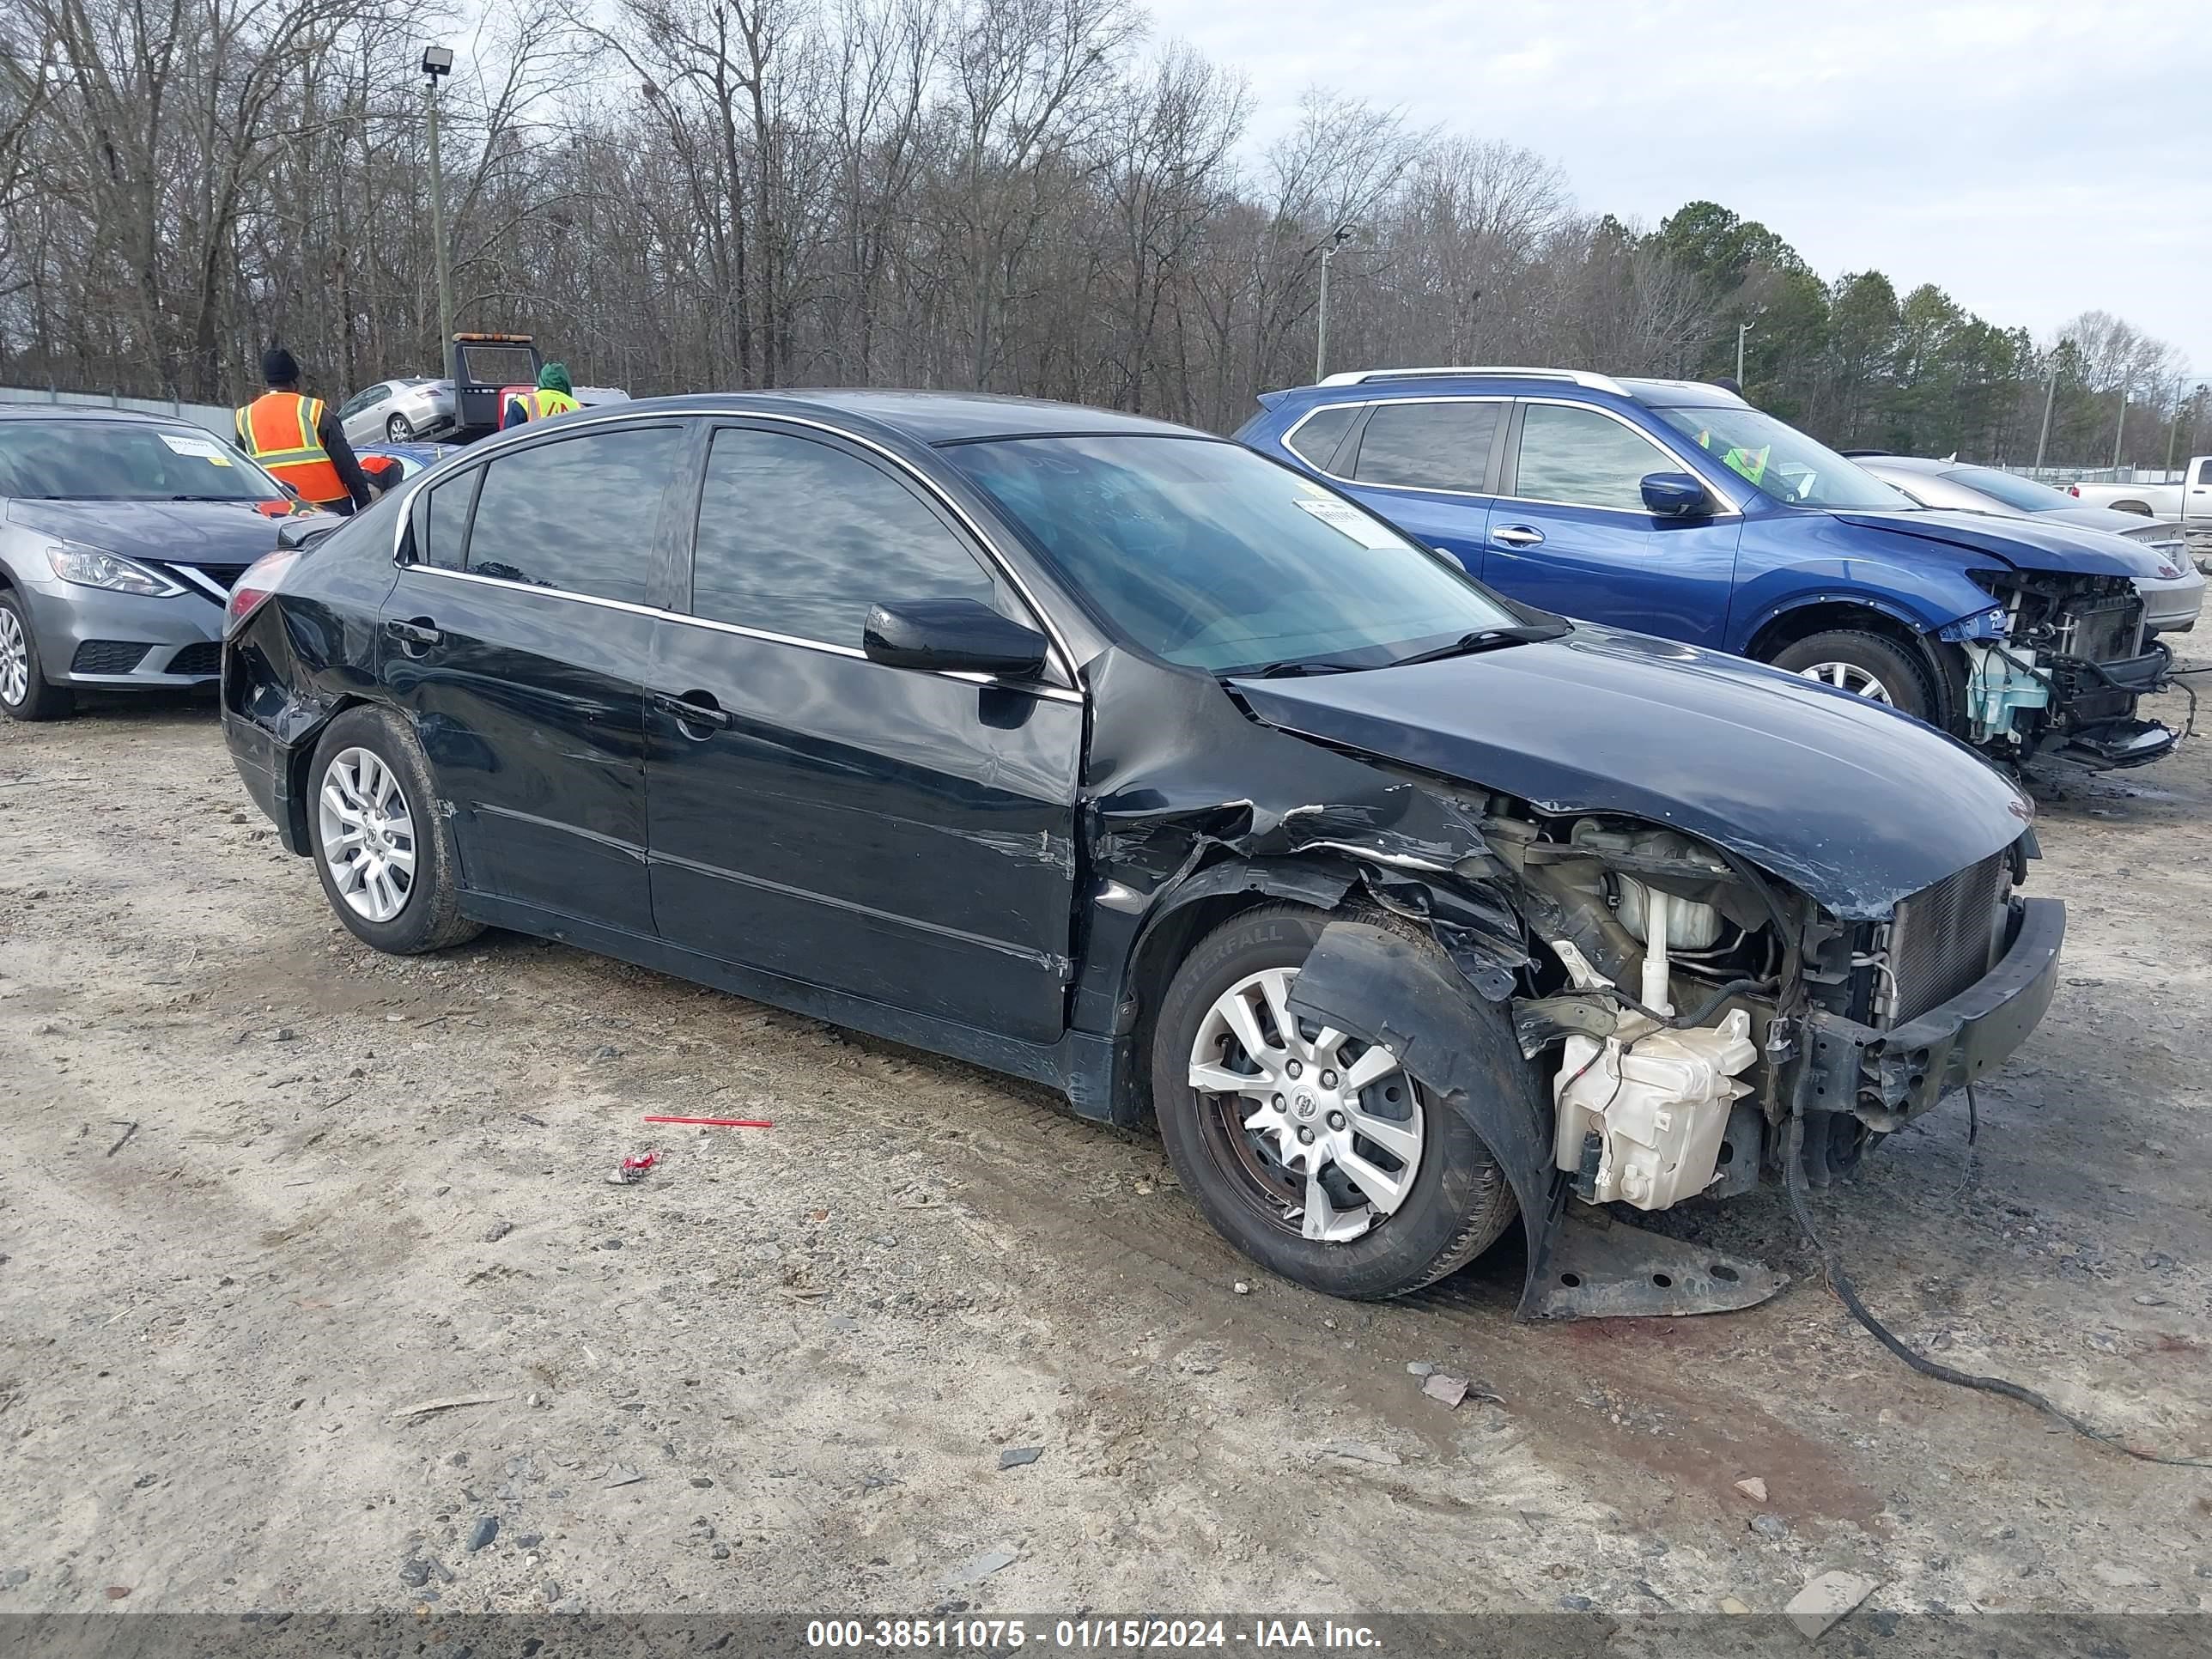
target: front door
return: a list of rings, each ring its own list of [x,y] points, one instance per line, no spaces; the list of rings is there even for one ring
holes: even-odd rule
[[[646,865],[643,675],[653,638],[651,605],[664,601],[672,564],[664,523],[684,455],[685,428],[667,422],[629,425],[527,446],[447,477],[413,502],[415,561],[404,567],[384,612],[380,672],[396,701],[411,714],[456,838],[463,884],[473,892],[650,937],[653,913]]]
[[[689,618],[658,624],[647,678],[647,772],[653,908],[662,938],[710,956],[912,1012],[1045,1042],[1060,1035],[1070,969],[1074,818],[1085,710],[1073,689],[1048,684],[1006,684],[879,665],[861,654],[862,623],[873,602],[973,597],[1036,624],[962,529],[897,465],[836,437],[761,422],[722,423],[708,432],[688,599]]]
[[[1677,457],[1624,419],[1594,405],[1530,399],[1522,404],[1502,490],[1489,510],[1480,577],[1514,599],[1575,618],[1624,628],[1723,649],[1742,520],[1732,510],[1685,520],[1650,514],[1642,498],[1642,478],[1653,472],[1693,472]]]

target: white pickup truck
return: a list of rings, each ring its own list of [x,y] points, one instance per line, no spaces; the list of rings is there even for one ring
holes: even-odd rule
[[[2180,520],[2193,537],[2212,532],[2212,455],[2192,457],[2182,476],[2184,482],[2169,483],[2130,483],[2127,484],[2080,482],[2066,486],[2068,492],[2087,505],[2111,507],[2160,519]]]

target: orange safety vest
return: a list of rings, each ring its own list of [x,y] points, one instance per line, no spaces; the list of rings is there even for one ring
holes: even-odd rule
[[[294,392],[271,391],[236,412],[238,439],[246,453],[280,482],[292,486],[304,501],[322,505],[351,499],[334,464],[316,434],[325,408],[323,402]]]
[[[582,406],[573,396],[551,389],[539,388],[511,399],[523,408],[526,420],[534,421],[578,410]]]

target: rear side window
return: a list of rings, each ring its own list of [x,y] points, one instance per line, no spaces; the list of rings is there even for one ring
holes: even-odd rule
[[[453,569],[464,568],[464,541],[468,526],[468,514],[483,469],[476,468],[444,481],[424,494],[420,533],[421,556],[424,562],[437,568]]]
[[[486,465],[466,548],[466,568],[472,572],[598,598],[645,604],[649,592],[658,522],[668,480],[681,465],[682,433],[676,426],[599,433],[536,446],[495,460]]]
[[[1343,437],[1351,428],[1359,411],[1357,406],[1336,406],[1320,409],[1305,418],[1286,441],[1286,447],[1307,462],[1318,469],[1327,470]]]
[[[2197,482],[2199,485],[2212,485],[2212,457],[2200,461],[2198,465]]]
[[[1376,406],[1361,436],[1355,476],[1359,482],[1477,493],[1483,491],[1492,441],[1504,404],[1493,402],[1389,402]]]
[[[1612,417],[1588,408],[1532,403],[1525,407],[1515,495],[1524,500],[1645,512],[1640,480],[1654,471],[1679,470],[1678,465],[1650,441]]]
[[[962,597],[997,604],[994,580],[937,514],[898,480],[844,449],[786,433],[726,428],[714,435],[701,501],[692,576],[692,612],[699,617],[814,641],[859,648],[867,611],[876,602]]]

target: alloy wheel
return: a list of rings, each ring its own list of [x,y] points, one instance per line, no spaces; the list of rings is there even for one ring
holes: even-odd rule
[[[1414,1084],[1392,1052],[1294,1016],[1288,1006],[1294,969],[1271,969],[1240,979],[1213,1002],[1197,1031],[1189,1057],[1188,1082],[1204,1103],[1204,1138],[1217,1164],[1237,1180],[1246,1197],[1285,1229],[1310,1240],[1341,1243],[1362,1237],[1401,1208],[1419,1170],[1425,1119]]]
[[[319,824],[322,852],[337,891],[355,914],[378,924],[392,921],[404,910],[413,891],[416,866],[416,838],[410,805],[397,773],[371,750],[350,746],[335,756],[325,770],[319,798]]]
[[[1801,676],[1878,702],[1888,704],[1894,701],[1884,683],[1874,673],[1856,664],[1832,661],[1810,665],[1799,671]]]
[[[21,623],[13,609],[0,605],[0,700],[13,708],[25,702],[30,690],[30,664],[28,646]]]
[[[410,441],[414,435],[411,423],[403,416],[395,413],[388,418],[386,424],[386,434],[389,441],[394,442],[405,442]]]

